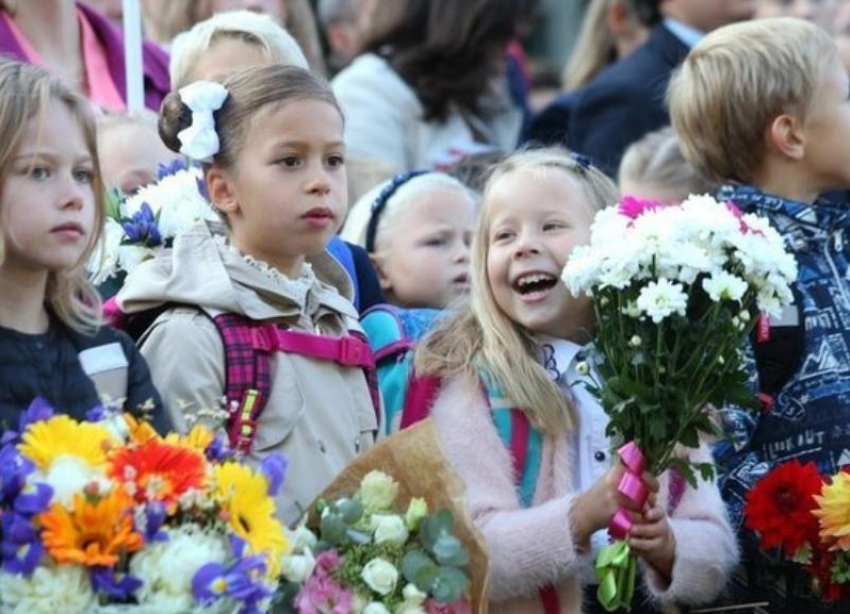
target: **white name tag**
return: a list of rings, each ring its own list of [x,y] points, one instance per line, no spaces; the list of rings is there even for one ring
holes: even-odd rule
[[[107,345],[91,348],[80,352],[78,356],[83,369],[86,374],[90,376],[109,371],[129,367],[129,363],[127,358],[120,343],[115,342]]]

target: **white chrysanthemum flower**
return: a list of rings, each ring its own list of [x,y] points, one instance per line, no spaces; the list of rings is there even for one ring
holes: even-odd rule
[[[101,487],[109,485],[109,481],[104,478],[104,472],[101,468],[93,467],[79,457],[71,455],[64,455],[56,458],[50,465],[45,472],[37,472],[31,475],[32,481],[47,484],[54,490],[50,503],[59,503],[68,508],[72,508],[74,496],[83,492],[84,488],[92,482],[97,482]]]
[[[104,231],[92,255],[87,267],[93,284],[100,285],[116,275],[119,268],[119,248],[124,236],[124,231],[120,224],[111,218],[106,218],[104,226]]]
[[[168,541],[149,543],[144,549],[133,556],[130,562],[130,573],[144,583],[135,593],[140,605],[149,607],[162,614],[177,614],[192,610],[195,604],[192,592],[192,580],[200,568],[209,563],[227,563],[229,548],[225,536],[204,531],[192,524],[168,531]]]
[[[642,289],[637,300],[637,306],[647,317],[651,318],[653,322],[658,323],[673,314],[685,315],[687,307],[688,298],[681,284],[671,282],[666,279],[661,279],[657,282],[650,282],[646,287]]]
[[[123,245],[118,248],[118,261],[120,268],[129,274],[135,270],[141,263],[154,258],[157,253],[156,249],[135,245]]]
[[[725,272],[716,272],[710,277],[703,280],[702,284],[703,288],[709,296],[713,302],[720,302],[725,300],[736,301],[740,302],[749,287],[748,283],[739,277]]]
[[[4,614],[55,614],[59,612],[66,614],[89,614],[95,603],[87,571],[81,567],[73,565],[64,565],[59,567],[38,566],[30,577],[0,572],[0,611]]]

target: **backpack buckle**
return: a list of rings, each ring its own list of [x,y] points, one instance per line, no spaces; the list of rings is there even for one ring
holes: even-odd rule
[[[340,337],[339,365],[350,367],[363,367],[370,365],[369,356],[369,349],[367,345],[355,337],[351,336]]]
[[[272,326],[261,326],[251,328],[251,334],[252,344],[255,349],[262,352],[271,353],[276,351],[278,347],[276,329]]]

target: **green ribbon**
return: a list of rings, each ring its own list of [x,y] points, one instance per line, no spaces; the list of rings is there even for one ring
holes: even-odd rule
[[[613,612],[620,608],[630,611],[635,588],[637,568],[636,557],[631,554],[629,544],[625,541],[618,541],[603,548],[597,556],[595,566],[596,575],[600,582],[597,593],[597,597],[600,603],[606,611]]]

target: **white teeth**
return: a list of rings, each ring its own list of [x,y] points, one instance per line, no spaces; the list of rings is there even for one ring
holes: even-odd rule
[[[552,280],[554,277],[550,275],[544,274],[532,274],[519,278],[516,284],[521,287],[531,284],[543,282]]]

